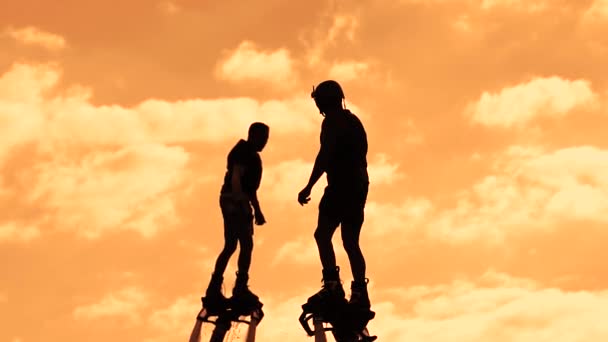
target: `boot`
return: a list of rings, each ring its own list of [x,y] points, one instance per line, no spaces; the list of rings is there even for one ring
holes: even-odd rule
[[[206,292],[205,299],[205,304],[212,310],[218,309],[224,306],[227,302],[227,298],[223,294],[221,290],[223,281],[223,276],[214,273],[211,278],[209,285]]]
[[[249,278],[247,273],[243,273],[237,272],[237,276],[234,288],[233,289],[233,297],[236,298],[243,299],[247,301],[256,302],[259,300],[258,296],[249,290],[248,285],[248,280]]]
[[[353,281],[351,284],[351,297],[348,303],[362,309],[370,309],[371,306],[367,290],[367,284],[369,281],[369,279],[365,278],[364,281]]]
[[[322,289],[314,295],[322,299],[333,298],[345,298],[345,293],[340,280],[339,273],[339,267],[337,266],[333,269],[325,269],[322,271],[323,275],[323,282]]]

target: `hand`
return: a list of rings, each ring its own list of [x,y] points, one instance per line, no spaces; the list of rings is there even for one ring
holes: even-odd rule
[[[265,217],[261,211],[262,210],[257,210],[259,211],[255,211],[254,216],[256,226],[257,225],[262,225],[266,223]]]
[[[308,203],[310,200],[311,189],[308,186],[303,189],[302,189],[298,195],[298,201],[303,207],[303,205]]]

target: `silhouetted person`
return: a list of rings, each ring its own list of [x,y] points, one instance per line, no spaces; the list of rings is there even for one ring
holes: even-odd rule
[[[233,297],[249,300],[258,300],[257,296],[248,289],[249,270],[253,248],[253,221],[258,225],[263,225],[265,220],[257,198],[257,192],[262,178],[262,162],[258,152],[262,151],[269,139],[269,127],[262,123],[257,122],[250,125],[247,140],[239,140],[227,156],[227,168],[220,196],[220,205],[224,222],[224,234],[225,244],[217,259],[214,270],[206,294],[207,299],[212,305],[221,305],[226,303],[226,298],[221,291],[223,276],[230,258],[237,248],[237,241],[240,245],[240,251],[238,259],[238,268],[236,280],[233,290]]]
[[[359,238],[364,218],[364,210],[368,192],[369,182],[366,157],[368,148],[366,133],[361,121],[356,116],[343,106],[344,93],[337,81],[329,80],[321,83],[314,89],[311,95],[321,114],[325,117],[322,123],[320,138],[321,145],[308,183],[298,195],[298,202],[303,205],[309,202],[311,190],[322,175],[326,173],[327,185],[319,205],[318,223],[314,236],[318,247],[323,270],[323,288],[316,295],[323,297],[330,295],[344,296],[344,290],[341,283],[332,242],[333,235],[340,224],[344,248],[348,256],[354,280],[351,284],[351,297],[349,302],[364,308],[370,308],[370,303],[367,291],[367,284],[365,260],[359,245]]]

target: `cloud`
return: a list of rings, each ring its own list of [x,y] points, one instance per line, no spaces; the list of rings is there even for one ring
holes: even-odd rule
[[[130,324],[136,324],[140,323],[142,318],[139,310],[146,306],[148,296],[140,289],[136,287],[128,287],[108,294],[102,297],[98,302],[76,307],[73,312],[74,319],[86,319],[91,320],[105,318],[124,318],[128,320]]]
[[[307,183],[313,167],[314,157],[312,161],[306,161],[299,159],[283,161],[277,164],[266,166],[265,168],[260,191],[264,193],[264,197],[268,197],[278,201],[293,201],[299,192]],[[370,159],[368,166],[368,171],[370,179],[370,188],[378,186],[389,185],[404,178],[405,174],[399,170],[399,164],[389,161],[388,155],[384,154],[379,154]],[[317,182],[311,196],[318,199],[322,196],[324,187],[326,183],[324,176]]]
[[[38,65],[16,64],[0,78],[0,113],[2,147],[0,154],[16,144],[42,138],[78,144],[124,144],[148,142],[171,143],[195,141],[220,142],[245,136],[248,126],[254,121],[262,121],[269,124],[275,135],[291,136],[295,133],[302,134],[318,129],[318,117],[313,115],[315,110],[309,96],[300,94],[284,100],[270,100],[261,102],[251,98],[190,99],[171,102],[162,100],[148,99],[132,107],[124,107],[116,105],[95,105],[90,102],[92,90],[81,86],[72,86],[65,93],[51,97],[50,92],[55,90],[60,80],[61,70],[57,65]]]
[[[46,32],[32,26],[29,26],[21,28],[7,28],[4,33],[19,42],[28,45],[37,45],[50,50],[60,50],[66,47],[66,41],[62,36],[52,33]]]
[[[593,104],[596,100],[596,95],[593,91],[589,82],[585,80],[576,80],[572,81],[555,76],[546,78],[536,78],[521,84],[504,88],[498,93],[484,92],[477,101],[469,105],[465,111],[467,116],[474,122],[487,126],[509,128],[524,125],[540,117],[562,117],[579,107]]]
[[[504,283],[483,285],[485,276],[478,280],[460,280],[452,283],[429,287],[406,288],[399,291],[405,297],[411,298],[407,305],[409,309],[406,315],[396,302],[384,301],[375,305],[378,319],[371,322],[372,332],[388,340],[401,341],[409,340],[470,342],[493,341],[499,342],[547,341],[571,342],[576,341],[599,341],[608,337],[608,329],[597,322],[605,315],[608,292],[569,292],[554,288],[544,288],[538,284],[524,279],[518,280],[503,274]]]
[[[549,195],[544,202],[546,212],[553,224],[562,219],[569,220],[587,220],[604,223],[608,222],[606,215],[608,211],[608,177],[602,170],[608,169],[608,151],[591,146],[580,146],[567,148],[540,155],[525,160],[519,172],[523,178],[535,183],[539,187],[547,190]]]
[[[373,238],[384,238],[388,236],[398,236],[402,234],[407,235],[417,231],[428,219],[434,208],[433,204],[430,200],[422,198],[415,198],[411,199],[407,199],[398,204],[390,203],[369,202],[366,206],[365,215],[365,232]],[[396,243],[402,239],[395,239]]]
[[[407,241],[408,237],[421,235],[431,239],[456,244],[478,242],[489,244],[503,244],[507,238],[538,232],[550,232],[557,228],[560,222],[589,222],[606,223],[608,210],[608,179],[602,170],[608,169],[608,151],[589,146],[570,147],[549,152],[534,148],[513,146],[495,162],[492,173],[484,177],[467,189],[455,194],[453,206],[440,206],[429,199],[421,198],[408,198],[397,204],[369,202],[366,209],[366,223],[373,237],[391,236],[400,238],[394,241]]]
[[[319,263],[319,257],[316,243],[311,233],[309,237],[302,237],[283,243],[279,249],[277,250],[271,265],[275,265],[281,263],[303,265],[315,265]]]
[[[296,77],[293,64],[290,53],[287,49],[282,48],[272,51],[264,51],[260,49],[252,41],[243,41],[236,49],[230,52],[230,55],[220,62],[217,71],[217,76],[221,79],[236,82],[251,81],[264,82],[268,82],[279,88],[293,85]]]
[[[533,13],[542,11],[548,8],[550,4],[545,0],[481,0],[481,7],[483,10],[504,9],[511,9]]]
[[[147,342],[157,342],[181,340],[186,340],[189,336],[191,329],[195,322],[195,318],[201,307],[189,297],[186,296],[177,298],[168,306],[151,312],[148,319],[148,324],[155,333],[153,337],[143,339]]]
[[[158,9],[165,13],[169,15],[172,15],[180,12],[181,8],[176,4],[172,1],[164,1],[158,3]]]
[[[62,223],[57,226],[89,238],[96,238],[107,232],[126,230],[136,231],[147,237],[153,236],[162,229],[170,229],[176,222],[174,199],[185,176],[190,156],[182,147],[169,145],[194,141],[212,143],[219,143],[245,137],[250,122],[263,121],[270,125],[273,137],[303,135],[318,130],[320,117],[311,112],[313,106],[308,96],[260,102],[251,98],[195,99],[170,102],[151,98],[131,107],[115,105],[96,105],[91,103],[91,90],[81,86],[73,86],[64,91],[56,91],[62,74],[59,66],[51,64],[15,64],[0,77],[0,166],[21,171],[17,183],[27,182],[34,185],[25,187],[21,197],[27,200],[28,205],[47,210],[39,216],[40,222],[28,223],[24,229],[10,222],[19,222],[18,217],[9,217],[2,230],[2,239],[29,240],[39,235],[38,224]],[[28,144],[35,146],[31,157],[16,163],[6,164],[9,157],[13,158],[17,149]],[[15,181],[7,182],[3,173],[0,179],[2,196],[16,194]]]
[[[147,144],[129,146],[115,151],[87,153],[81,160],[70,158],[68,163],[58,158],[38,165],[39,171],[37,180],[29,197],[33,200],[44,198],[46,209],[56,214],[57,226],[88,238],[97,238],[106,231],[133,230],[146,237],[152,236],[162,229],[166,229],[174,224],[177,219],[171,194],[179,184],[189,156],[181,147],[168,147],[161,145]]]
[[[347,61],[343,62],[339,62],[332,65],[330,69],[328,74],[330,79],[336,79],[341,81],[339,82],[346,82],[354,80],[358,78],[365,77],[367,72],[369,68],[369,64],[364,62],[356,61]]]
[[[532,280],[516,278],[506,274],[490,271],[476,279],[461,279],[448,283],[430,286],[426,285],[388,289],[377,289],[371,285],[369,292],[376,318],[367,325],[371,334],[388,341],[471,342],[497,341],[501,342],[548,341],[569,342],[600,341],[608,338],[608,329],[599,321],[607,315],[608,291],[594,292],[587,291],[571,292],[553,288],[546,288]],[[272,297],[264,299],[264,310],[267,317],[272,317],[272,327],[263,321],[259,327],[257,336],[260,340],[304,342],[310,339],[295,321],[301,312],[301,306],[306,300],[306,295],[287,298]],[[302,293],[313,293],[314,289]]]
[[[331,13],[331,23],[329,27],[323,27],[315,30],[310,40],[304,39],[303,41],[306,46],[307,52],[308,66],[317,66],[322,63],[327,50],[337,44],[341,40],[348,42],[352,42],[355,40],[356,32],[359,22],[357,16],[350,14],[337,14]]]
[[[589,23],[598,23],[605,22],[608,17],[608,0],[594,0],[591,4],[589,8],[584,12],[583,17],[584,22]]]
[[[9,242],[13,241],[22,242],[28,242],[40,236],[40,232],[39,228],[35,226],[18,224],[17,222],[5,222],[0,224],[0,242]]]

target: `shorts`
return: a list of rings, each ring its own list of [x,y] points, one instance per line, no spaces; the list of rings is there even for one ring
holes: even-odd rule
[[[248,201],[238,201],[234,199],[229,195],[222,194],[220,197],[220,206],[224,222],[224,234],[226,240],[236,238],[238,239],[243,236],[249,236],[253,235],[253,211],[251,206]]]
[[[348,224],[356,226],[362,226],[364,219],[364,211],[368,193],[368,183],[363,185],[346,188],[339,188],[330,186],[326,187],[323,196],[320,201],[319,206],[319,215],[330,220],[336,224]]]

